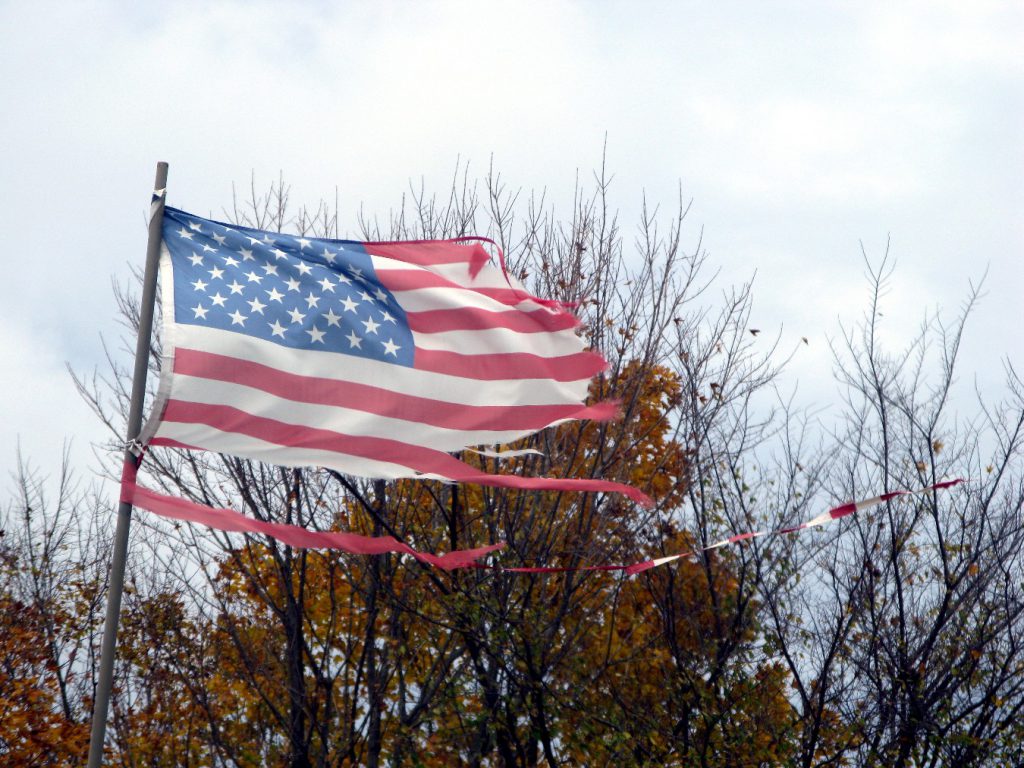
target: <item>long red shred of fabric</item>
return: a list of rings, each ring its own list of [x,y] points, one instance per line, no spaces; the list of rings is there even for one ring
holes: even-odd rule
[[[505,547],[505,542],[438,555],[421,552],[391,536],[376,537],[338,531],[311,531],[300,526],[258,520],[231,509],[212,507],[155,492],[137,485],[137,466],[132,462],[125,462],[121,482],[121,500],[167,518],[202,524],[221,531],[256,533],[269,536],[297,548],[315,548],[336,549],[350,554],[375,555],[390,553],[408,554],[423,563],[447,570],[473,568],[527,574],[578,572],[623,572],[628,575],[638,574],[668,562],[693,557],[713,549],[759,537],[785,535],[811,528],[901,496],[919,494],[953,487],[965,481],[960,478],[942,481],[915,491],[901,490],[886,493],[863,501],[851,502],[833,508],[827,513],[800,525],[773,530],[739,533],[705,547],[630,564],[604,564],[569,566],[507,566],[477,562],[483,557]]]
[[[776,536],[794,533],[821,525],[817,518],[813,521],[809,521],[797,526],[767,531],[750,532],[736,535],[702,548],[619,567],[626,573],[632,575],[654,568],[667,560],[690,558],[724,545],[763,536]],[[965,481],[958,478],[937,483],[915,491],[901,490],[888,493],[864,501],[847,503],[831,509],[827,514],[831,521],[854,513],[860,509],[880,504],[900,496],[917,494],[949,488]]]
[[[258,520],[231,509],[215,508],[155,492],[138,486],[136,482],[137,468],[132,462],[125,462],[121,485],[121,500],[167,518],[202,524],[221,531],[264,534],[297,548],[313,548],[336,549],[352,554],[375,555],[390,553],[407,554],[425,563],[448,571],[475,565],[478,559],[505,546],[502,542],[478,548],[454,551],[441,555],[420,552],[391,536],[374,537],[339,531],[311,531],[299,526]]]
[[[796,526],[774,530],[749,532],[737,534],[707,546],[684,552],[667,554],[661,557],[631,564],[613,565],[608,564],[573,566],[553,566],[549,567],[535,566],[511,567],[474,563],[472,567],[509,572],[531,574],[567,572],[572,571],[619,571],[629,575],[635,575],[671,561],[695,557],[702,553],[727,545],[765,536],[775,536],[794,533],[824,524],[821,520],[823,516]],[[916,491],[904,490],[893,491],[867,500],[847,503],[829,510],[827,517],[829,521],[841,518],[854,513],[860,509],[880,504],[900,496],[918,494],[953,487],[963,482],[963,479],[951,479],[922,488]]]

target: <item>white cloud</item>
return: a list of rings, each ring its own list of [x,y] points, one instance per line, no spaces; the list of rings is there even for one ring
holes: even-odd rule
[[[23,457],[45,473],[59,465],[65,440],[71,440],[73,466],[82,474],[87,466],[94,465],[91,445],[108,439],[95,416],[78,396],[63,361],[54,351],[56,344],[53,338],[42,335],[17,322],[6,321],[0,337],[0,355],[6,362],[0,369],[0,423],[3,427],[0,443],[0,466],[8,473],[15,469],[18,444]]]
[[[1024,73],[1024,61],[1020,55],[1020,42],[1024,37],[1024,7],[1018,2],[995,1],[966,3],[950,0],[939,2],[919,0],[915,2],[877,5],[870,8],[867,41],[872,54],[873,71],[887,87],[902,90],[908,83],[917,84],[927,80],[930,87],[938,85],[937,79],[944,78],[949,82],[974,74],[985,76]]]
[[[895,204],[919,192],[925,175],[921,160],[914,158],[915,151],[899,140],[893,142],[891,105],[837,104],[826,98],[764,98],[753,101],[703,96],[692,98],[691,107],[702,132],[701,141],[716,150],[701,163],[701,171],[729,193],[745,200],[797,200],[840,205],[866,199],[876,204]],[[920,126],[921,133],[934,139],[950,132],[949,121],[922,106],[903,105],[899,116],[905,132],[911,124]]]

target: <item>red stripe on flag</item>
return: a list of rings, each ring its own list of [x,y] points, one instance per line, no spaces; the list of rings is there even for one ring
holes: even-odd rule
[[[528,353],[503,353],[468,355],[450,351],[416,348],[414,363],[415,369],[483,381],[533,379],[545,379],[564,382],[588,379],[607,369],[608,365],[604,358],[594,352],[583,352],[557,357],[544,357]]]
[[[571,314],[564,312],[555,313],[544,309],[525,311],[517,310],[493,311],[472,307],[465,307],[456,309],[441,309],[406,313],[406,320],[411,330],[424,333],[436,333],[448,331],[506,329],[522,333],[554,332],[573,329],[580,325],[580,321]]]
[[[502,304],[512,306],[524,301],[533,301],[545,306],[557,306],[561,303],[535,297],[524,290],[511,287],[490,287],[482,286],[476,287],[457,283],[429,270],[403,270],[377,269],[376,274],[377,279],[392,292],[396,293],[433,288],[447,288],[456,291],[470,291],[492,299]],[[453,305],[457,297],[453,295]]]
[[[629,565],[625,567],[624,570],[627,575],[634,575],[656,567],[657,563],[652,560],[649,560]],[[684,557],[693,553],[687,553]]]
[[[838,519],[854,513],[857,511],[857,504],[851,502],[832,509],[829,512],[832,519]]]
[[[762,535],[761,532],[748,532],[729,537],[728,542],[731,543],[737,543],[746,540],[754,538],[760,535]]]
[[[340,407],[400,420],[421,423],[454,430],[471,431],[510,431],[539,430],[557,421],[568,419],[610,420],[616,416],[617,403],[608,400],[588,407],[575,404],[556,405],[471,406],[398,393],[379,387],[327,378],[297,375],[255,362],[198,350],[180,348],[175,350],[174,373],[248,386],[291,401]]]
[[[468,482],[486,486],[530,490],[598,492],[618,492],[642,504],[651,504],[651,499],[637,489],[616,482],[593,479],[530,477],[490,474],[469,465],[441,451],[382,438],[341,434],[328,430],[299,426],[251,414],[229,406],[185,402],[171,399],[167,405],[161,421],[205,425],[223,432],[243,435],[285,447],[312,449],[399,465],[417,472],[439,476],[458,482]],[[150,442],[155,445],[171,443],[162,438],[156,437]]]
[[[476,275],[482,267],[490,258],[483,246],[478,243],[470,245],[446,241],[408,241],[404,242],[370,242],[363,244],[369,254],[382,256],[406,263],[427,266],[458,263],[465,263],[469,265],[471,275]]]

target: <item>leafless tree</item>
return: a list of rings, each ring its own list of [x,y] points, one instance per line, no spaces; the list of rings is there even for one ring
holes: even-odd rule
[[[1024,387],[1008,365],[1008,399],[996,406],[981,405],[978,417],[965,418],[953,409],[965,396],[955,394],[958,355],[966,323],[979,295],[973,288],[952,325],[932,317],[906,349],[892,355],[880,341],[881,305],[892,266],[887,254],[876,264],[868,263],[871,302],[863,322],[844,331],[834,346],[837,376],[845,394],[845,425],[839,429],[826,487],[832,499],[852,499],[895,490],[921,488],[955,476],[968,481],[953,489],[897,498],[837,525],[827,535],[794,540],[786,553],[791,568],[771,575],[777,581],[767,605],[775,650],[786,661],[794,680],[794,704],[805,722],[801,762],[804,766],[851,761],[866,765],[985,765],[1018,763],[1021,758],[1018,716],[1024,701],[1020,632],[1024,629],[1021,556],[1024,533],[1020,513],[1024,497],[1020,467],[1024,421]]]

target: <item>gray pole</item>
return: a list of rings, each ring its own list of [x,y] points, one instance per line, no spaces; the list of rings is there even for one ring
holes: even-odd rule
[[[147,252],[139,321],[134,372],[127,428],[128,444],[124,457],[125,462],[138,460],[130,449],[130,442],[138,436],[141,429],[148,368],[161,240],[168,167],[167,162],[157,162],[155,188],[149,228]],[[88,768],[101,768],[106,725],[113,674],[116,640],[122,596],[132,504],[122,501],[119,505],[113,555],[109,578],[107,607],[102,644],[99,675],[93,711]]]

